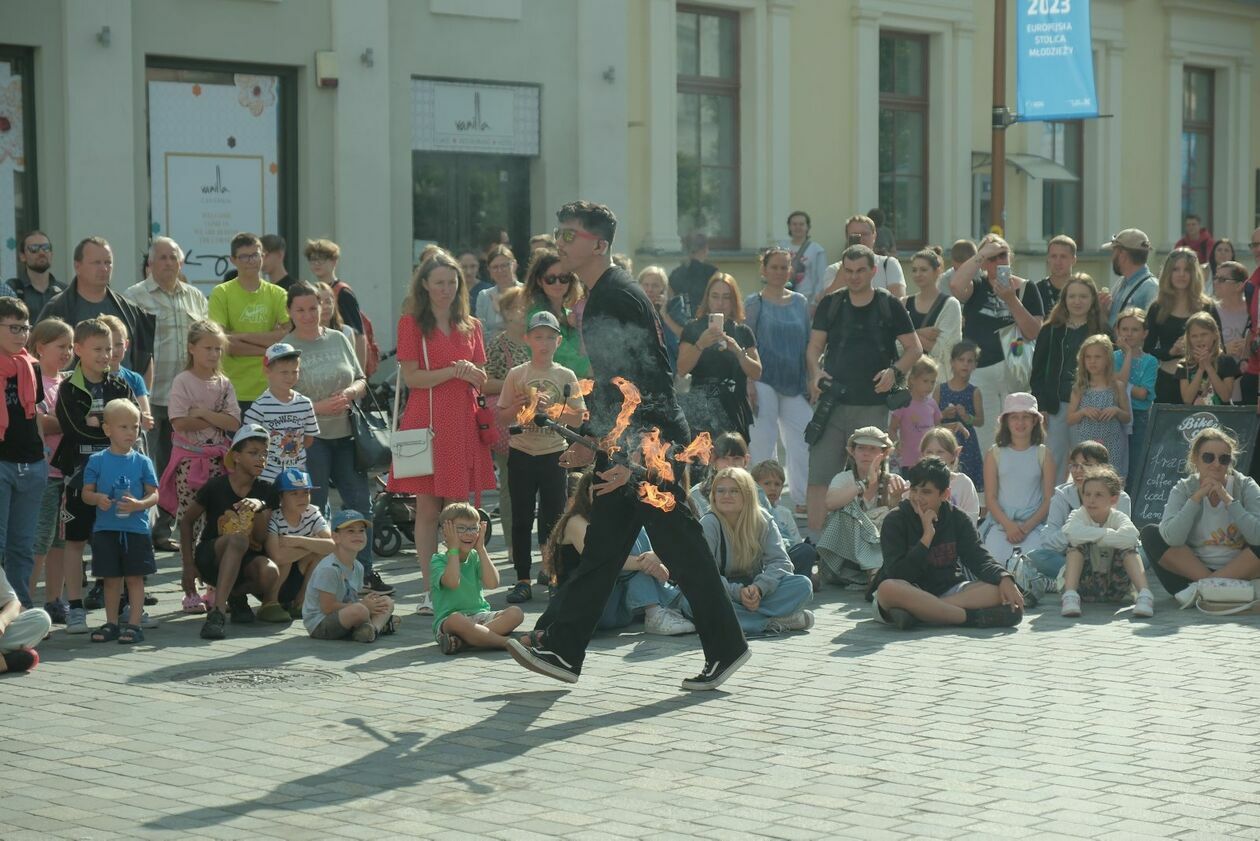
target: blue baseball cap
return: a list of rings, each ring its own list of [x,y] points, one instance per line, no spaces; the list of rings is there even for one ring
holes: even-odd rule
[[[371,525],[370,520],[359,512],[352,509],[344,509],[335,513],[332,518],[331,526],[333,531],[337,531],[348,525],[355,523],[363,523],[366,527]]]
[[[275,488],[281,492],[319,489],[313,484],[309,474],[295,467],[291,467],[283,470],[275,480]]]

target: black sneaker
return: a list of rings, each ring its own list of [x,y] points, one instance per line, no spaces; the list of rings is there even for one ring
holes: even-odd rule
[[[530,601],[532,598],[532,589],[529,581],[519,581],[511,588],[506,597],[506,602],[515,604]]]
[[[693,678],[682,681],[681,688],[686,690],[699,691],[717,689],[724,681],[750,658],[751,650],[746,647],[741,654],[729,661],[706,661],[705,667],[700,674]]]
[[[580,675],[568,662],[558,655],[544,649],[525,645],[516,639],[509,639],[506,644],[509,654],[522,666],[539,674],[568,683],[576,683]]]
[[[83,600],[84,609],[89,610],[98,610],[104,607],[103,581],[97,579]]]
[[[154,596],[149,594],[146,589],[145,595],[143,599],[143,604],[146,606],[153,606],[158,604],[158,599]]]
[[[67,605],[59,600],[51,603],[45,603],[44,609],[48,614],[52,623],[65,626],[67,618]]]
[[[233,624],[247,624],[255,622],[256,617],[253,609],[249,606],[247,596],[241,595],[234,595],[229,597],[228,604],[231,620]]]
[[[210,611],[206,618],[200,631],[200,638],[210,640],[224,639],[226,636],[225,628],[226,618],[221,610],[216,608]]]
[[[365,575],[363,592],[373,592],[385,595],[393,595],[395,591],[394,587],[384,582],[377,571],[374,570],[366,576]]]
[[[1008,605],[1001,605],[993,607],[966,610],[966,626],[979,628],[998,627],[1011,627],[1019,625],[1023,617],[1023,612]]]

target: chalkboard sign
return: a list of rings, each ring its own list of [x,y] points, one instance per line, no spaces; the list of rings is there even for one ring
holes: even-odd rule
[[[1253,454],[1253,445],[1260,430],[1260,417],[1253,406],[1191,406],[1156,404],[1152,407],[1146,434],[1145,460],[1141,465],[1131,465],[1130,492],[1133,499],[1133,520],[1139,527],[1160,521],[1168,498],[1174,486],[1186,476],[1186,465],[1191,441],[1203,428],[1222,427],[1240,442],[1237,469],[1245,475],[1249,473]]]

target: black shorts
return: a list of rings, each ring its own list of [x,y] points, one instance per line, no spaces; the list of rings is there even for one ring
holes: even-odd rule
[[[199,576],[204,583],[210,586],[217,586],[220,562],[219,557],[215,550],[214,541],[202,541],[196,547],[194,554],[194,564]],[[267,556],[263,553],[248,549],[242,559],[240,567],[242,573],[251,562],[257,559],[267,560]]]
[[[112,578],[151,575],[157,572],[151,535],[147,533],[108,531],[94,531],[90,537],[92,552],[92,577],[97,578]]]
[[[91,539],[96,518],[97,508],[84,502],[81,497],[82,485],[74,487],[67,483],[63,499],[62,512],[63,540],[68,541],[85,542]]]

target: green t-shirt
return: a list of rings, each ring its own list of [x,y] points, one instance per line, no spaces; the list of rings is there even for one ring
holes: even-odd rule
[[[443,621],[452,614],[459,613],[471,615],[492,610],[482,595],[482,584],[479,554],[474,549],[461,564],[461,577],[459,586],[453,590],[442,585],[441,578],[448,564],[448,555],[444,552],[434,553],[431,562],[432,599],[435,619],[433,629],[435,636],[439,631]]]
[[[263,280],[256,291],[248,292],[242,289],[237,278],[215,286],[209,298],[209,318],[229,333],[258,333],[271,331],[279,324],[288,324],[287,296],[283,288]],[[250,401],[257,399],[268,386],[261,356],[242,356],[224,355],[221,365],[224,373],[232,383],[239,401]]]

